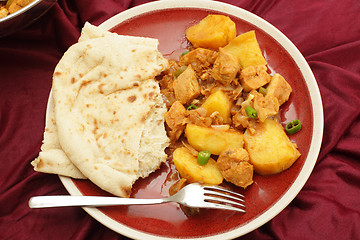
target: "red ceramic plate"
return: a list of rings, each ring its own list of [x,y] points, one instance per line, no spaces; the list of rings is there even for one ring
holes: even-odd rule
[[[296,143],[302,155],[291,168],[280,174],[263,177],[255,174],[253,184],[245,190],[232,186],[234,190],[246,195],[246,214],[229,211],[202,209],[198,215],[187,217],[174,202],[160,205],[138,206],[129,206],[98,208],[84,208],[87,212],[101,223],[119,233],[132,238],[151,239],[171,239],[175,238],[186,239],[209,239],[215,237],[222,239],[234,238],[245,234],[257,228],[273,218],[289,204],[302,188],[311,173],[317,158],[321,144],[323,129],[323,111],[320,95],[316,81],[306,61],[294,45],[277,29],[262,19],[242,9],[223,3],[212,1],[184,1],[158,1],[136,7],[121,13],[101,24],[101,28],[115,32],[119,34],[156,38],[160,41],[159,49],[166,58],[177,57],[188,45],[185,36],[185,29],[196,23],[209,14],[220,14],[227,15],[236,23],[238,34],[251,30],[255,30],[258,41],[266,59],[270,70],[281,74],[291,85],[293,89],[290,100],[281,107],[280,117],[283,124],[294,119],[300,119],[304,128],[298,133],[290,137],[292,141]],[[152,174],[148,178],[139,180],[135,183],[132,198],[152,198],[167,197],[169,187],[174,183],[171,177],[176,170],[173,165],[168,163],[162,165],[161,169]],[[59,177],[71,195],[108,195],[89,181],[85,180],[74,180],[64,177]]]

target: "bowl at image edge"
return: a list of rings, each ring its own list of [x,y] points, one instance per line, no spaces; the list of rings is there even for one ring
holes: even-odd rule
[[[0,38],[11,34],[27,26],[32,23],[40,17],[55,4],[57,0],[34,0],[33,2],[24,7],[18,11],[7,16],[3,18],[0,18]]]

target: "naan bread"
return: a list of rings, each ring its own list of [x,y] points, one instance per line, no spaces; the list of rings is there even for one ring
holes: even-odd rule
[[[37,171],[46,162],[50,163],[49,159],[43,156],[51,157],[51,152],[63,152],[53,158],[68,163],[71,169],[67,169],[61,172],[51,171],[68,177],[70,172],[78,172],[71,175],[79,178],[86,177],[104,190],[116,195],[126,197],[130,195],[132,184],[140,177],[147,177],[151,172],[155,171],[166,158],[164,151],[169,142],[164,127],[164,116],[166,109],[160,93],[159,85],[153,78],[168,67],[168,63],[157,50],[158,43],[156,39],[125,36],[121,36],[101,30],[86,23],[78,43],[71,46],[60,61],[55,70],[53,78],[53,90],[55,117],[56,125],[52,126],[52,132],[45,131],[42,151],[37,159],[32,163]],[[59,142],[61,149],[58,144],[49,145],[51,141]]]
[[[55,114],[53,100],[52,95],[50,95],[51,99],[48,103],[49,104],[48,109],[43,142],[39,156],[33,161],[31,163],[33,166],[35,171],[66,176],[78,179],[87,179],[76,167],[70,160],[63,151],[59,142],[55,118]],[[116,35],[118,34],[102,30],[97,27],[86,22],[82,30],[81,35],[78,41],[80,42],[95,38],[103,37],[107,36]]]
[[[58,137],[57,129],[55,119],[55,114],[53,105],[49,110],[46,123],[43,143],[38,157],[33,161],[31,163],[36,171],[46,173],[62,175],[78,179],[87,179],[71,162],[63,151],[59,142]],[[52,101],[49,102],[52,104]]]

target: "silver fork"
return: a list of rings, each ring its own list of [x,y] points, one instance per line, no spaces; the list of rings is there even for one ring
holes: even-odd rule
[[[126,205],[136,205],[159,204],[169,202],[175,202],[189,207],[198,208],[205,208],[229,210],[245,212],[244,197],[243,195],[226,189],[222,187],[216,186],[202,185],[197,183],[193,183],[185,186],[178,192],[170,197],[158,199],[148,199],[126,198],[115,197],[95,196],[73,196],[69,195],[51,196],[36,196],[29,199],[29,208],[67,207],[65,206],[95,207],[107,206]]]

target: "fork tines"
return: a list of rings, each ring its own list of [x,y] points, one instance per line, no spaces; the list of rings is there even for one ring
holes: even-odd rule
[[[216,186],[204,186],[204,193],[205,197],[204,200],[209,203],[214,204],[216,208],[221,208],[221,209],[238,211],[242,212],[246,212],[244,208],[245,208],[244,201],[245,196],[239,193],[232,191],[228,190],[228,189]]]

